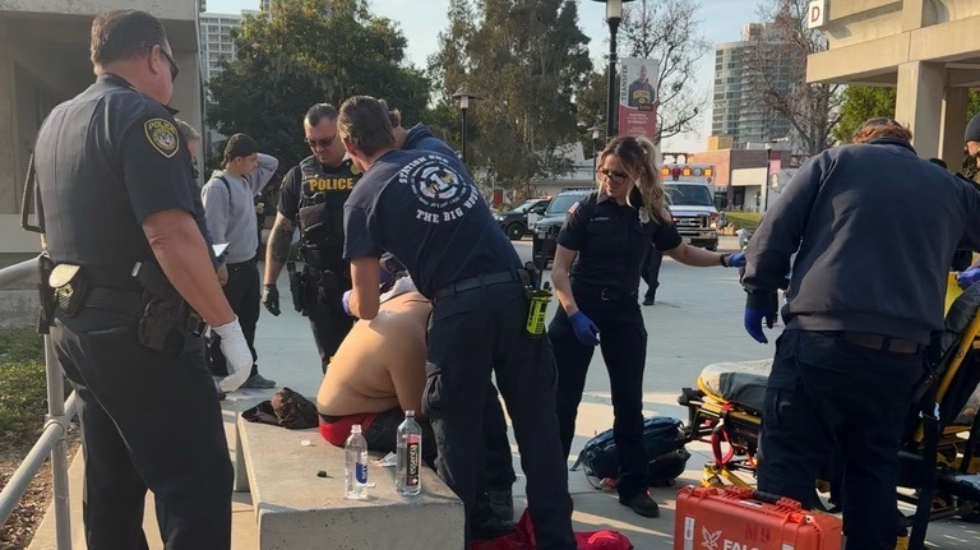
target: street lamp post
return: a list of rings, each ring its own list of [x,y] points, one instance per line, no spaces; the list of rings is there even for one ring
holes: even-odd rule
[[[470,100],[482,99],[481,97],[461,89],[451,97],[458,101],[461,114],[461,133],[462,161],[465,166],[467,162],[467,114],[469,107]]]
[[[593,0],[606,4],[606,20],[610,30],[610,42],[608,74],[607,121],[607,139],[611,139],[616,136],[618,132],[615,115],[617,92],[617,32],[622,19],[622,4],[634,0]]]
[[[764,146],[766,151],[766,176],[764,186],[765,198],[764,196],[765,203],[763,211],[764,215],[768,210],[769,196],[770,184],[771,160],[772,144],[767,142]]]
[[[600,139],[602,130],[598,122],[587,130],[591,131],[593,150],[593,182],[596,183],[597,158],[598,150],[598,146]]]

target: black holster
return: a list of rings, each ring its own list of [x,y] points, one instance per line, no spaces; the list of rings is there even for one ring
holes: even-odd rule
[[[53,289],[49,287],[48,283],[51,273],[55,267],[54,263],[46,253],[42,253],[38,258],[38,288],[40,304],[38,315],[38,322],[37,327],[38,333],[48,335],[54,320],[54,312],[56,305]]]
[[[176,356],[183,350],[185,331],[195,336],[201,336],[206,328],[206,324],[179,294],[156,265],[151,262],[141,262],[134,271],[134,275],[144,290],[144,298],[145,308],[138,325],[138,339],[141,345],[155,351],[167,353]]]
[[[304,274],[296,271],[296,264],[290,261],[287,265],[287,269],[289,280],[289,286],[293,304],[295,310],[300,313],[304,313],[305,307]]]

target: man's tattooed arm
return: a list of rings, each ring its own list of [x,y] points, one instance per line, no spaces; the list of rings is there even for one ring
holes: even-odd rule
[[[289,259],[295,227],[293,222],[278,213],[268,241],[265,267],[264,284],[275,284],[283,268]]]

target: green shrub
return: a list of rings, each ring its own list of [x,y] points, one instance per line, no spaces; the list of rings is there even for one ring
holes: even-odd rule
[[[44,424],[44,416],[47,410],[46,377],[42,337],[34,332],[21,331],[9,333],[0,333],[0,441],[11,442],[22,442],[37,438]]]
[[[729,222],[738,226],[738,227],[752,230],[758,227],[762,217],[762,213],[740,212],[726,212],[725,215]]]

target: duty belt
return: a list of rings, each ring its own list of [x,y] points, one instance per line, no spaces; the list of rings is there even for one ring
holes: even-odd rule
[[[843,339],[848,342],[872,349],[882,351],[905,354],[916,354],[924,348],[916,343],[911,341],[888,337],[872,333],[858,332],[852,332],[848,331],[843,333]]]
[[[87,290],[80,309],[89,308],[112,312],[135,317],[140,317],[145,313],[146,303],[141,292],[130,291],[104,287],[95,287]],[[207,323],[196,312],[190,311],[177,326],[196,336],[201,336],[207,328]],[[59,310],[64,311],[59,304]]]
[[[530,276],[525,269],[512,271],[500,272],[492,274],[465,279],[449,285],[437,290],[433,293],[433,301],[437,301],[454,294],[460,293],[479,288],[499,285],[514,282],[518,282],[523,286],[527,286],[531,285]]]

